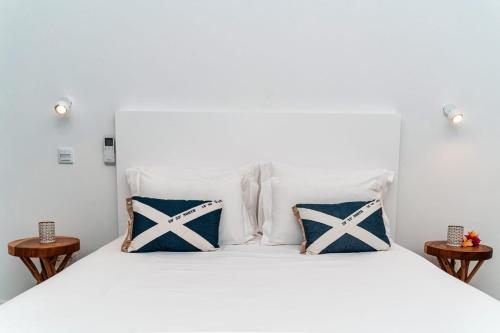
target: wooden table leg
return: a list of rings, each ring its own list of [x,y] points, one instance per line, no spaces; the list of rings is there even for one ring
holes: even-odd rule
[[[57,260],[57,256],[53,257],[39,258],[41,268],[40,271],[38,269],[31,259],[30,257],[20,257],[21,261],[23,262],[35,279],[38,284],[44,281],[58,273],[62,271],[67,265],[73,253],[66,255],[56,269]]]
[[[469,268],[469,265],[470,261],[466,260],[461,260],[461,264],[459,272],[459,277],[462,281],[466,282]]]
[[[51,259],[53,258],[40,258],[40,259],[45,270],[47,274],[47,278],[49,278],[55,275],[55,264],[54,260]]]
[[[457,278],[466,283],[469,283],[477,272],[484,262],[484,260],[479,260],[473,269],[469,274],[469,270],[470,260],[460,260],[461,264],[459,270],[455,271],[452,265],[454,265],[454,260],[449,261],[445,258],[437,257],[438,262],[441,269],[451,275]]]
[[[473,277],[477,272],[484,262],[484,260],[479,260],[471,272],[466,278],[465,282],[468,283],[470,282]]]
[[[39,259],[38,257],[41,269],[41,271],[40,272],[43,279],[44,282],[48,277],[47,278],[47,273],[44,266],[42,261],[40,257]]]
[[[437,261],[438,261],[440,267],[443,271],[447,271],[446,268],[442,262],[441,258],[437,257]]]
[[[43,276],[38,272],[38,270],[35,265],[29,257],[20,257],[21,261],[24,263],[35,279],[37,283],[37,284],[43,282],[44,280]]]
[[[72,253],[70,254],[66,254],[64,258],[57,268],[56,273],[58,273],[62,271],[66,266],[68,262],[72,255]]]
[[[445,258],[438,258],[442,263],[445,268],[445,271],[449,274],[455,277],[457,277],[457,275],[455,271],[451,266],[450,262]]]

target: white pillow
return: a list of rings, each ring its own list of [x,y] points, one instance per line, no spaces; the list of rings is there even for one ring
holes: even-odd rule
[[[393,179],[393,172],[386,170],[378,170],[354,172],[350,173],[308,168],[300,168],[279,164],[266,164],[261,167],[261,190],[259,200],[259,225],[262,229],[262,244],[268,245],[291,244],[300,244],[302,240],[302,233],[291,208],[299,203],[331,204],[354,201],[366,201],[376,199],[382,199],[388,185]],[[390,235],[389,222],[387,216],[384,211],[384,221],[388,236]]]
[[[259,186],[258,185],[259,169],[257,165],[250,165],[236,170],[198,169],[183,169],[168,167],[142,167],[130,168],[126,170],[127,180],[131,195],[164,199],[205,200],[222,200],[224,205],[221,216],[219,235],[219,244],[242,244],[250,242],[257,237],[258,229],[256,216]]]

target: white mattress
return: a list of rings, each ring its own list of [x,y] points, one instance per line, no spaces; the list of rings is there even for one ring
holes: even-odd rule
[[[166,253],[126,254],[119,251],[120,240],[116,240],[74,264],[58,275],[0,306],[0,332],[121,332],[205,331],[273,331],[402,332],[500,332],[500,306],[498,301],[446,274],[421,257],[397,245],[387,252],[309,256],[298,255],[298,246],[227,246],[214,253]]]

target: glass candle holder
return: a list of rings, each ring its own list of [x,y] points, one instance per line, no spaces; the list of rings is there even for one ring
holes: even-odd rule
[[[39,223],[39,237],[40,243],[44,244],[48,243],[52,243],[56,241],[55,232],[55,222],[51,221],[42,221],[40,222]]]
[[[449,246],[458,247],[462,245],[463,238],[464,234],[464,228],[463,226],[455,225],[449,225],[448,227],[447,240],[447,245]]]

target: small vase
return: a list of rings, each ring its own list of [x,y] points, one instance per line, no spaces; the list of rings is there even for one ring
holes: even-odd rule
[[[42,221],[40,222],[39,223],[39,237],[40,243],[44,244],[49,243],[53,243],[56,241],[55,232],[55,222],[51,221]]]
[[[449,246],[458,247],[462,245],[463,238],[464,234],[464,228],[463,226],[453,225],[449,225],[448,228],[447,241],[447,245]]]

